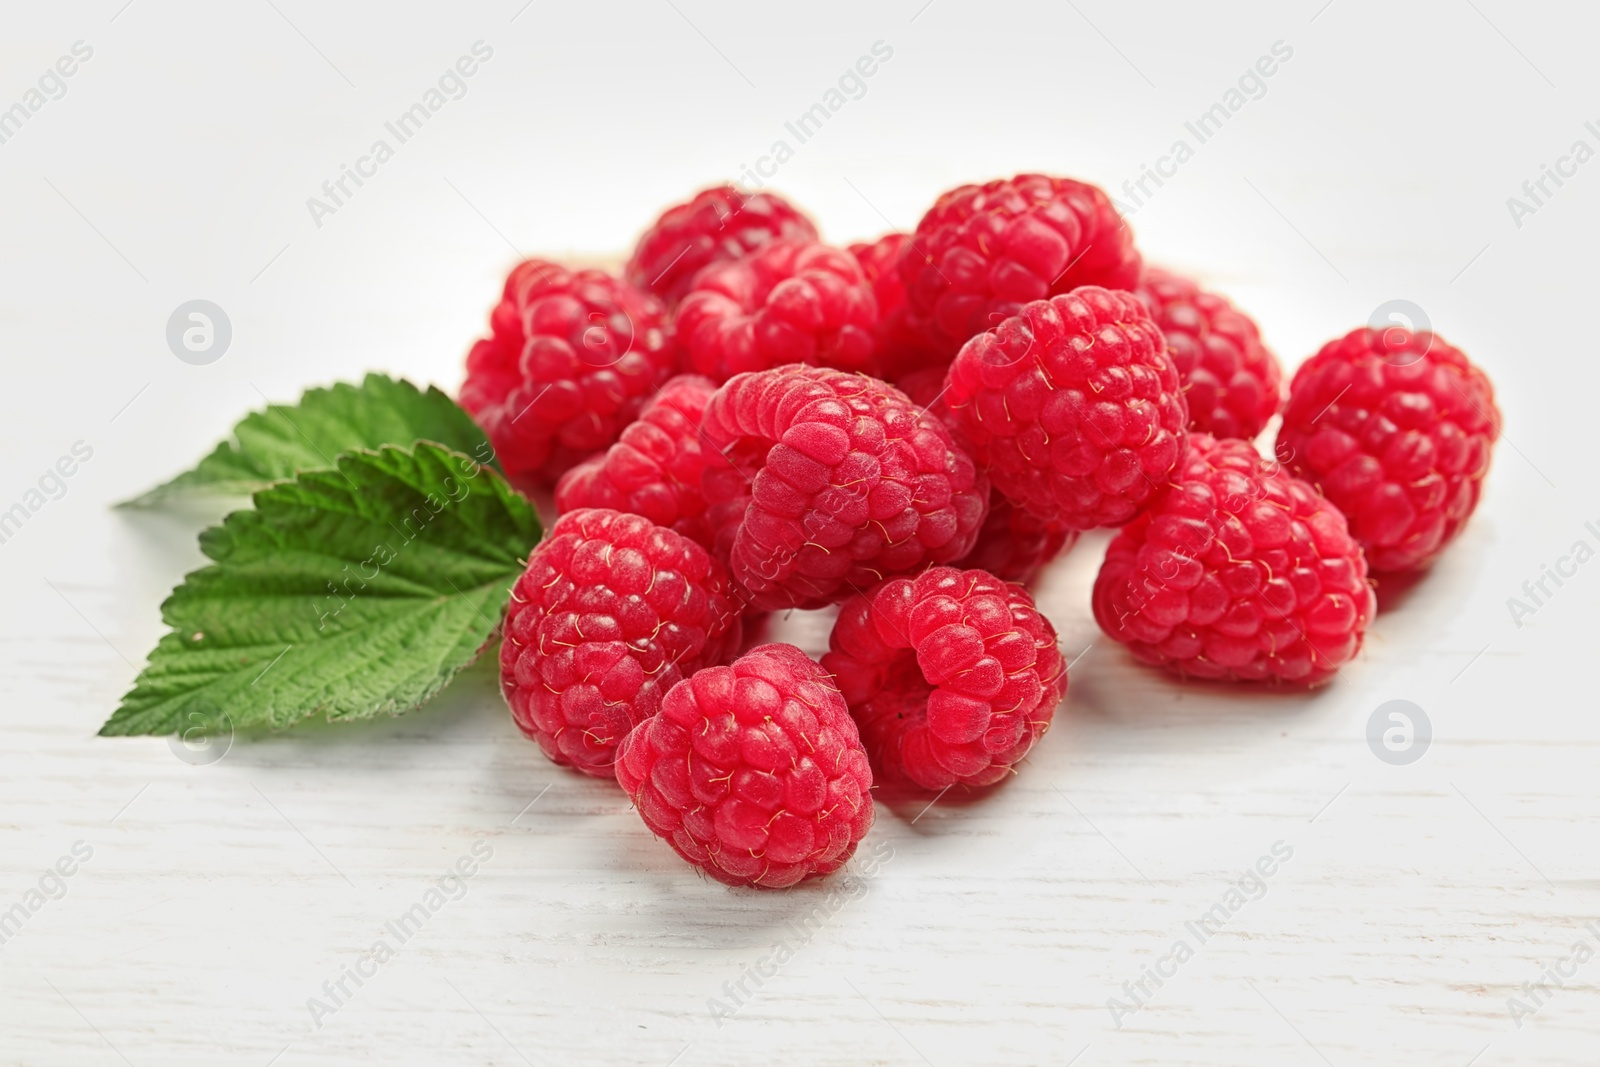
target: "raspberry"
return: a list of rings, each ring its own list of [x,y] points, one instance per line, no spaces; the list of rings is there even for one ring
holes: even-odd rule
[[[856,258],[877,299],[879,311],[877,376],[892,380],[904,375],[927,368],[937,368],[940,374],[949,361],[948,355],[941,355],[928,341],[909,315],[904,281],[900,273],[899,262],[909,238],[899,233],[890,233],[873,242],[851,244],[848,249]]]
[[[705,479],[708,509],[720,508],[727,524],[718,534],[734,577],[757,609],[814,608],[833,603],[882,579],[959,558],[971,550],[984,515],[989,485],[942,424],[885,382],[834,370],[794,365],[736,376],[716,392],[706,410],[703,429],[712,445],[742,456],[755,468],[751,480]]]
[[[721,381],[739,373],[799,362],[856,370],[876,369],[878,314],[876,299],[856,260],[848,252],[812,242],[775,239],[737,260],[713,264],[699,273],[677,309],[675,323],[689,369]]]
[[[1072,546],[1080,534],[1076,531],[1043,522],[1024,510],[1013,505],[1000,493],[992,490],[988,513],[972,551],[953,566],[986,571],[1002,580],[1026,584],[1031,583],[1045,565]]]
[[[555,499],[559,513],[587,507],[608,508],[641,515],[709,548],[710,542],[701,487],[702,473],[710,465],[727,466],[720,455],[706,445],[699,432],[704,408],[717,387],[709,378],[682,374],[668,381],[641,409],[638,420],[628,426],[607,452],[584,462],[563,475],[556,488]]]
[[[1374,572],[1398,572],[1426,567],[1458,533],[1476,507],[1502,421],[1489,380],[1464,354],[1435,335],[1393,328],[1384,331],[1362,328],[1328,344],[1296,371],[1277,444],[1278,458],[1315,485],[1344,512]]]
[[[893,579],[849,600],[840,610],[822,665],[833,673],[857,723],[878,781],[939,789],[958,783],[980,787],[1000,781],[1046,731],[1068,683],[1052,624],[1035,609],[1032,599],[1022,588],[979,570],[932,567],[914,578]]]
[[[1166,479],[1182,455],[1188,415],[1175,366],[1145,308],[1132,293],[1087,286],[1066,295],[1024,305],[1020,314],[967,342],[955,360],[943,400],[977,460],[1001,492],[1045,522],[1077,529],[1120,525],[1130,520]]]
[[[676,304],[687,290],[696,273],[709,264],[738,258],[772,239],[788,238],[814,241],[819,237],[814,224],[784,199],[772,193],[744,194],[731,185],[702,190],[692,200],[670,208],[642,235],[623,273],[629,282],[660,297],[669,305]]]
[[[1089,285],[1133,289],[1139,278],[1141,262],[1126,224],[1102,190],[1087,183],[1026,173],[1015,178],[962,186],[943,194],[922,219],[900,262],[910,310],[936,349],[949,358],[968,339],[1019,313],[1023,304]]]
[[[873,822],[872,774],[854,722],[828,674],[793,645],[769,644],[756,647],[729,665],[706,668],[671,688],[656,715],[635,727],[621,747],[616,775],[649,828],[692,864],[727,884],[778,889],[843,867]]]
[[[538,483],[552,482],[575,463],[606,448],[636,416],[642,404],[674,371],[678,355],[659,300],[596,269],[573,271],[546,261],[530,260],[519,264],[507,278],[504,294],[492,317],[493,336],[475,343],[467,359],[467,374],[458,399],[483,428],[508,476]]]
[[[1093,610],[1100,627],[1144,662],[1163,666],[1181,675],[1245,681],[1275,680],[1313,686],[1324,682],[1357,653],[1375,606],[1364,557],[1339,510],[1307,484],[1261,458],[1249,442],[1194,434],[1169,490],[1113,539],[1093,589]]]
[[[1166,340],[1168,351],[1177,367],[1190,412],[1189,429],[1221,438],[1256,438],[1282,402],[1282,371],[1276,358],[1261,342],[1259,329],[1253,321],[1222,296],[1205,291],[1187,278],[1153,267],[1147,269],[1137,291]]]
[[[500,660],[502,689],[517,724],[554,761],[600,777],[610,776],[617,744],[632,726],[655,713],[668,689],[701,667],[723,660],[739,644],[739,613],[724,569],[695,543],[640,516],[599,509],[583,509],[562,515],[530,556],[526,570],[513,587],[505,621]]]

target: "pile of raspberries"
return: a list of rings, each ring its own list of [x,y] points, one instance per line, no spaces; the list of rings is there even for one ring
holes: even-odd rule
[[[516,723],[555,762],[620,783],[651,830],[708,875],[735,886],[782,887],[841,868],[873,823],[872,789],[986,788],[1008,777],[1048,728],[1068,683],[1055,632],[1026,586],[1088,528],[1116,527],[1092,593],[1095,620],[1138,659],[1188,678],[1314,686],[1330,681],[1358,652],[1376,606],[1373,575],[1422,570],[1455,538],[1476,506],[1501,421],[1487,377],[1433,333],[1363,327],[1328,343],[1288,383],[1255,323],[1224,297],[1142,261],[1126,223],[1097,186],[1031,173],[947,191],[914,230],[842,248],[823,243],[813,222],[778,195],[719,186],[669,209],[643,234],[620,276],[530,258],[510,271],[486,337],[471,348],[461,400],[487,433],[508,476],[527,489],[552,488],[559,515],[510,594],[500,656],[502,687]],[[817,662],[790,644],[745,645],[765,612],[838,607],[828,653]],[[1254,441],[1281,414],[1273,460]]]

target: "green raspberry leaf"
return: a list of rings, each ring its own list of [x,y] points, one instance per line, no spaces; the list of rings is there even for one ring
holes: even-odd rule
[[[265,410],[251,413],[234,427],[233,439],[221,443],[193,469],[119,506],[133,508],[156,507],[176,499],[198,496],[241,497],[305,471],[331,468],[336,455],[351,449],[397,445],[408,447],[421,439],[436,442],[490,464],[494,458],[487,439],[468,414],[436,386],[421,392],[413,383],[370,373],[359,386],[346,383],[306,391],[296,405],[269,404]]]
[[[408,712],[434,695],[493,639],[512,585],[542,533],[536,510],[496,472],[463,455],[427,442],[340,455],[333,470],[308,472],[255,493],[254,508],[234,512],[200,536],[200,549],[215,563],[189,574],[162,606],[163,621],[174,629],[160,641],[122,704],[100,731],[102,735],[167,734],[180,730],[264,727],[280,729],[312,715],[345,720]]]

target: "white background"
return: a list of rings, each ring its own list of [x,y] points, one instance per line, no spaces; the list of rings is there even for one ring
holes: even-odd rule
[[[1587,164],[1518,228],[1505,202],[1600,119],[1594,14],[1573,3],[1317,1],[1228,5],[918,1],[760,5],[712,0],[323,5],[294,1],[8,4],[0,34],[0,108],[81,39],[94,56],[0,151],[0,510],[81,439],[94,455],[0,553],[0,911],[81,839],[94,855],[0,952],[0,1062],[7,1064],[923,1064],[1592,1064],[1600,1037],[1600,960],[1589,962],[1518,1029],[1507,1007],[1600,918],[1594,672],[1600,563],[1591,563],[1518,628],[1505,603],[1596,522],[1594,260],[1600,162]],[[1289,367],[1393,297],[1413,300],[1495,379],[1507,425],[1478,516],[1424,582],[1385,593],[1364,653],[1315,695],[1173,684],[1098,636],[1087,598],[1105,538],[1088,538],[1048,574],[1039,595],[1075,665],[1058,723],[1014,780],[986,797],[880,807],[868,845],[893,854],[733,1019],[716,1026],[707,1004],[830,891],[737,892],[701,879],[648,834],[617,789],[555,768],[516,733],[482,665],[427,709],[398,720],[241,740],[214,766],[188,766],[161,740],[94,737],[160,633],[159,600],[200,558],[192,539],[207,515],[112,512],[108,507],[193,463],[249,409],[376,368],[455,389],[462,358],[517,253],[616,259],[657,211],[701,186],[736,177],[880,39],[894,56],[774,180],[838,242],[909,228],[943,188],[1032,168],[1096,180],[1117,193],[1280,39],[1294,56],[1132,219],[1148,259],[1199,273],[1251,311]],[[306,1003],[480,837],[494,850],[478,877],[319,1030]],[[494,58],[335,215],[315,226],[305,203],[480,38]],[[1106,1005],[1280,839],[1294,858],[1119,1029]],[[1400,697],[1425,707],[1437,736],[1416,765],[1382,764],[1363,740],[1372,709]],[[226,308],[235,339],[215,365],[184,365],[163,340],[168,314],[194,297]],[[814,652],[828,623],[790,620]]]

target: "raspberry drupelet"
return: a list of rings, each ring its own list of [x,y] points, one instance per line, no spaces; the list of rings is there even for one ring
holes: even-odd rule
[[[1093,611],[1101,628],[1143,661],[1192,677],[1241,681],[1275,681],[1314,687],[1327,681],[1357,653],[1376,608],[1365,559],[1338,509],[1309,485],[1260,457],[1249,442],[1195,434],[1168,490],[1112,540],[1093,590]]]
[[[507,277],[502,298],[491,316],[492,336],[477,342],[469,353],[459,400],[485,431],[505,472],[515,480],[549,485],[574,464],[608,447],[638,414],[643,403],[675,372],[678,356],[662,304],[652,296],[599,270],[571,270],[547,261],[529,260],[519,264]]]
[[[834,603],[883,579],[962,557],[971,550],[986,512],[988,484],[943,424],[891,386],[874,378],[828,369],[794,365],[736,376],[718,390],[706,408],[703,429],[707,439],[751,473],[702,481],[719,551],[726,553],[734,579],[756,609],[815,608]]]
[[[873,823],[872,773],[856,727],[830,675],[793,645],[769,644],[756,647],[727,666],[708,667],[673,686],[658,713],[636,726],[623,743],[616,767],[618,781],[634,802],[646,825],[689,862],[725,884],[777,889],[838,870],[848,859]]]
[[[1071,293],[1027,304],[1020,313],[967,342],[951,366],[942,401],[974,458],[1000,492],[1044,522],[1079,529],[1126,524],[1162,486],[1182,455],[1189,417],[1175,366],[1144,306],[1133,293],[1086,286]]]
[[[1024,304],[1087,285],[1131,290],[1139,280],[1141,261],[1127,225],[1103,191],[1089,183],[1037,174],[1025,174],[980,185],[965,185],[945,193],[924,216],[903,252],[900,265],[910,314],[934,348],[948,359],[970,338],[1018,313]]]
[[[878,781],[936,790],[955,784],[986,786],[1003,779],[1047,730],[1068,683],[1054,629],[1021,587],[982,571],[933,566],[916,577],[890,580],[844,603],[822,665],[834,674],[859,727]]]
[[[1277,455],[1295,474],[1315,484],[1346,516],[1374,572],[1399,572],[1427,567],[1458,534],[1476,508],[1502,422],[1489,379],[1460,351],[1436,335],[1395,328],[1384,330],[1361,328],[1326,345],[1296,371],[1277,444]]]
[[[653,714],[671,686],[701,667],[724,661],[740,640],[740,613],[724,569],[697,544],[642,517],[601,509],[582,509],[562,515],[534,551],[510,595],[500,656],[501,686],[515,722],[553,761],[599,777],[611,777],[616,746],[634,725]]]

